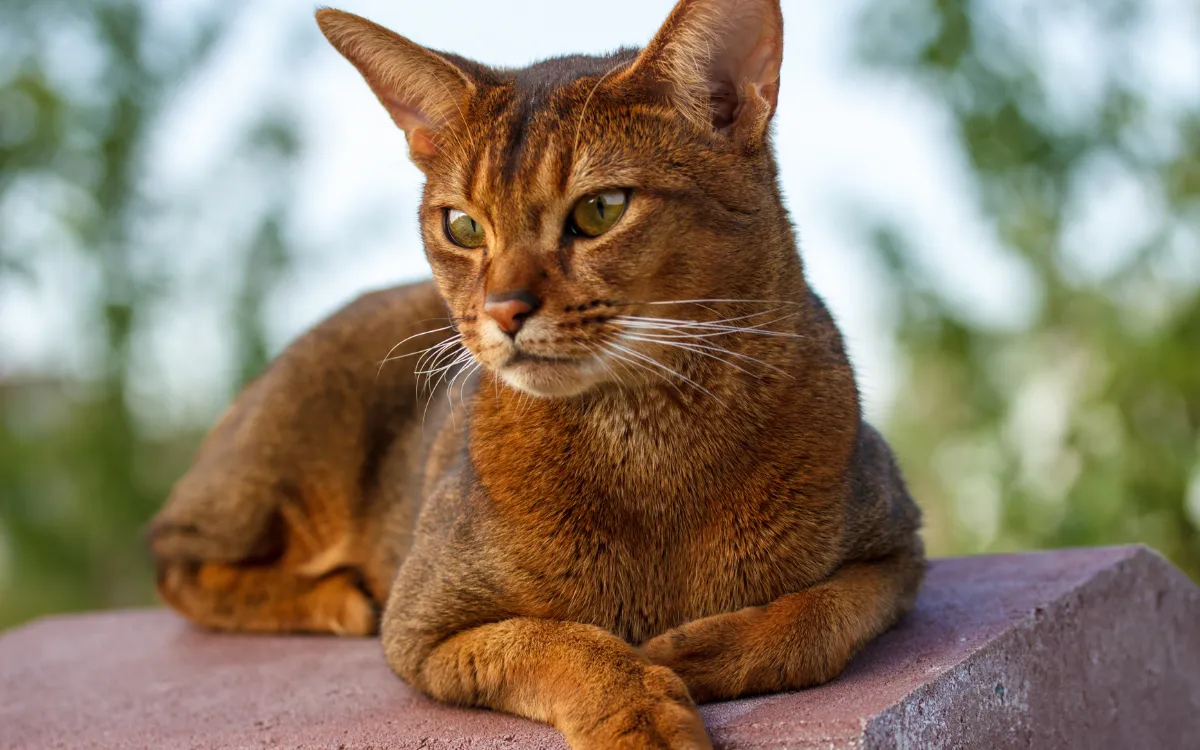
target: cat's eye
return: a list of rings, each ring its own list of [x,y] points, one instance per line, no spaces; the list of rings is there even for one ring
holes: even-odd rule
[[[444,213],[444,227],[446,235],[455,244],[461,247],[471,249],[477,248],[483,245],[485,241],[485,234],[482,226],[471,217],[462,211],[454,209],[447,209]]]
[[[577,203],[571,213],[570,228],[573,233],[588,237],[596,237],[608,231],[614,226],[624,213],[628,202],[628,192],[623,190],[612,190],[586,196]]]

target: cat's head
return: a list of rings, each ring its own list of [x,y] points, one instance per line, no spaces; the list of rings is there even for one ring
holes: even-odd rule
[[[317,20],[331,43],[356,66],[407,138],[411,157],[428,178],[419,215],[428,259],[462,341],[480,362],[513,387],[540,396],[572,396],[604,382],[646,383],[662,376],[654,369],[704,351],[684,348],[674,338],[697,331],[670,327],[728,299],[761,300],[777,288],[780,275],[798,275],[790,229],[780,204],[767,130],[777,102],[782,48],[782,18],[778,0],[681,0],[647,48],[605,55],[556,58],[516,70],[490,68],[454,55],[429,50],[360,17],[329,9],[318,11]]]

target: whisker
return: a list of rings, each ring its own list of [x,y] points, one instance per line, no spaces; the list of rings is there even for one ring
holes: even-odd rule
[[[657,326],[622,324],[621,328],[638,332],[644,335],[653,335],[665,339],[691,339],[702,340],[731,335],[736,332],[730,331],[721,331],[702,333],[695,333],[679,332],[679,327],[673,328]],[[670,333],[662,333],[658,331],[675,331]]]
[[[723,334],[665,334],[655,332],[651,329],[635,329],[637,333],[623,333],[622,335],[629,338],[640,338],[657,343],[691,347],[724,354],[771,369],[782,375],[789,377],[794,377],[785,370],[761,359],[717,345],[709,339],[710,336]],[[685,342],[678,339],[690,339]]]
[[[808,337],[801,334],[782,331],[762,330],[767,326],[795,316],[793,314],[749,326],[733,326],[717,323],[632,316],[616,316],[612,319],[627,327],[672,332],[675,337],[686,337],[690,335],[679,331],[698,330],[708,332],[697,336],[715,336],[741,333],[793,339],[804,339]]]
[[[420,355],[443,346],[447,345],[447,342],[457,342],[461,340],[461,335],[457,335],[437,343],[427,348],[392,357],[391,355],[380,362],[381,365],[394,361],[398,361],[410,357]]]
[[[716,325],[722,325],[744,320],[749,320],[773,314],[781,311],[785,308],[780,307],[776,307],[771,309],[732,317],[720,318],[708,321],[699,321],[688,319],[680,319],[666,318],[654,316],[616,316],[618,317],[639,319],[643,320],[666,321],[671,321],[691,323],[700,323]],[[713,310],[709,306],[701,305],[704,309]],[[800,313],[792,313],[787,317],[793,317]]]
[[[388,362],[393,360],[392,353],[406,342],[418,337],[453,329],[454,325],[449,325],[443,327],[417,333],[405,338],[392,347],[380,362],[376,377],[376,382],[384,365]],[[412,355],[403,355],[393,359],[399,359]]]
[[[456,346],[462,347],[464,340],[462,334],[449,338],[443,342],[441,346],[430,348],[430,352],[427,358],[420,358],[414,366],[418,368],[429,365],[432,359],[445,350],[452,349]]]
[[[471,358],[471,354],[468,350],[464,349],[457,352],[449,352],[445,354],[441,360],[429,369],[421,371],[420,374],[426,375],[431,377],[440,373],[444,373],[448,370],[460,364],[464,363]]]
[[[382,370],[383,365],[388,362],[404,358],[409,356],[420,355],[413,370],[417,375],[414,384],[415,395],[419,398],[419,386],[421,381],[420,370],[427,356],[436,356],[448,349],[461,342],[462,334],[457,334],[447,339],[439,342],[429,347],[398,357],[388,357],[381,362],[376,377],[377,383]]]
[[[710,391],[686,376],[673,370],[659,362],[654,358],[632,349],[627,348],[613,342],[608,342],[608,346],[613,347],[627,354],[657,367],[679,378],[719,402],[724,403]]]
[[[754,357],[719,347],[689,342],[663,340],[651,334],[647,336],[639,336],[626,334],[625,338],[677,348],[697,354],[723,363],[752,377],[761,378],[760,374],[751,372],[710,352],[718,352],[762,366],[788,378],[795,379],[792,375],[778,367]]]
[[[785,300],[765,300],[745,299],[723,298],[716,298],[712,299],[668,300],[641,302],[621,303],[622,306],[645,305],[701,304],[719,304],[723,303],[730,304],[738,303],[757,304],[798,305],[800,302]]]
[[[624,319],[647,321],[657,321],[697,325],[727,325],[738,321],[754,319],[780,312],[783,308],[774,308],[769,310],[732,317],[722,318],[708,321],[668,318],[653,316],[637,316],[619,315],[614,317]],[[800,313],[791,313],[776,320],[780,320],[794,317]],[[759,322],[758,326],[765,325]]]
[[[775,332],[750,329],[738,329],[709,331],[705,329],[700,329],[707,332],[688,332],[684,329],[674,329],[662,327],[631,324],[627,324],[621,327],[634,331],[652,333],[666,339],[708,339],[739,334],[751,334],[779,338],[806,338],[801,336],[780,336]],[[658,333],[662,331],[672,331],[665,333]]]
[[[483,364],[477,361],[468,373],[464,379],[464,383],[460,391],[460,403],[463,407],[465,412],[467,407],[463,401],[465,393],[465,389],[469,381],[483,368]]]
[[[705,352],[693,347],[699,346],[678,342],[664,341],[630,335],[625,335],[625,339],[667,346],[691,352],[717,361],[727,365],[745,374],[755,377],[761,377],[739,366],[713,354]]]
[[[632,366],[649,372],[658,378],[662,380],[679,394],[682,399],[685,395],[678,385],[661,373],[638,362],[632,360],[618,352],[611,349],[605,344],[601,342],[600,347],[620,364],[628,367]]]
[[[447,372],[456,365],[467,362],[472,356],[469,350],[463,349],[451,363],[434,371],[440,373],[437,381],[432,381],[432,373],[428,376],[432,383],[429,389],[429,397],[423,410],[422,421],[422,429],[423,429],[429,406],[433,401],[433,393],[441,382],[445,381]],[[451,418],[453,423],[454,415],[451,401]]]
[[[424,378],[424,392],[431,401],[438,384],[444,379],[449,370],[455,366],[466,361],[470,356],[470,352],[464,349],[460,351],[449,351],[444,353],[425,370],[420,372],[419,376]],[[438,376],[436,381],[434,376]]]
[[[422,357],[419,358],[414,365],[414,369],[418,370],[429,365],[431,361],[445,351],[462,345],[463,338],[461,333],[425,350]]]
[[[455,384],[464,373],[468,373],[460,388],[460,403],[465,413],[464,393],[470,377],[470,372],[472,372],[479,363],[477,361],[473,363],[469,362],[463,364],[450,381],[447,388],[447,396],[451,403],[451,408],[453,408],[452,397],[453,389]]]
[[[447,354],[455,351],[456,347],[461,347],[461,336],[457,336],[427,349],[422,352],[422,356],[418,358],[413,371],[417,376],[414,386],[416,395],[419,399],[422,376]]]
[[[598,356],[597,347],[584,344],[584,346],[589,355],[595,359],[604,367],[607,372],[615,378],[619,386],[628,390],[628,386],[621,376],[611,365],[607,357],[602,356]]]

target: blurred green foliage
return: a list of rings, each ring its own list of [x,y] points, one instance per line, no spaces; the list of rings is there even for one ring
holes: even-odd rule
[[[83,297],[72,301],[87,322],[77,347],[93,350],[97,361],[83,377],[67,371],[29,377],[0,374],[0,627],[46,612],[152,602],[152,569],[140,538],[142,527],[188,462],[204,426],[191,424],[165,434],[146,425],[134,411],[131,385],[140,363],[134,349],[154,321],[187,287],[204,282],[205,269],[184,271],[179,260],[193,248],[176,212],[196,212],[196,206],[165,205],[145,176],[152,135],[178,89],[203,66],[238,14],[221,7],[177,37],[165,38],[149,19],[150,4],[127,0],[93,0],[87,3],[48,0],[33,4],[5,2],[0,7],[0,216],[8,217],[0,241],[0,292],[47,283],[46,274],[74,274]],[[213,288],[211,304],[229,308],[228,342],[243,377],[260,370],[267,358],[261,307],[267,288],[289,265],[279,229],[289,194],[279,187],[255,211],[233,256],[241,264],[229,289]],[[231,157],[270,176],[273,184],[287,185],[286,172],[297,145],[288,119],[265,102],[259,120],[252,122]],[[37,230],[26,236],[10,230],[16,213]]]
[[[896,297],[897,340],[907,366],[887,428],[915,493],[928,513],[928,536],[935,551],[981,551],[1140,542],[1152,545],[1200,579],[1200,96],[1188,101],[1159,93],[1145,63],[1170,52],[1146,48],[1151,4],[1134,0],[903,0],[879,1],[861,18],[859,56],[871,69],[915,85],[948,114],[979,205],[1008,261],[1019,266],[1033,294],[1027,319],[1006,329],[978,324],[920,262],[922,237],[910,236],[886,219],[875,223],[871,232]],[[1084,70],[1052,77],[1047,32],[1055,29],[1093,40]],[[1135,217],[1099,216],[1104,232],[1080,241],[1076,230],[1091,212],[1114,211],[1105,200],[1128,188],[1143,196]],[[1200,4],[1175,4],[1196,23]],[[1200,55],[1200,44],[1194,37],[1184,54]]]
[[[1194,576],[1200,576],[1200,284],[1196,257],[1200,229],[1200,111],[1193,105],[1165,108],[1150,95],[1134,64],[1142,4],[1133,1],[990,2],[961,0],[869,0],[856,32],[862,61],[873,72],[911,86],[948,115],[979,206],[1009,262],[1018,264],[1031,289],[1028,316],[1009,326],[979,322],[923,263],[922,238],[868,207],[871,243],[887,273],[903,367],[898,398],[886,427],[927,515],[930,547],[937,554],[1142,541],[1163,551]],[[84,343],[100,363],[82,376],[68,368],[41,378],[0,376],[0,628],[46,612],[151,602],[151,571],[139,530],[185,467],[205,425],[147,426],[134,404],[135,345],[154,315],[170,309],[183,290],[210,279],[207,269],[180,270],[190,240],[183,217],[200,212],[195,204],[165,205],[144,177],[150,138],[175,92],[203,67],[238,17],[228,4],[167,41],[148,19],[148,5],[131,0],[0,2],[0,212],[33,211],[44,219],[40,233],[0,232],[0,292],[42,283],[47,237],[85,279],[79,314],[94,322]],[[264,201],[243,210],[232,283],[212,286],[210,303],[226,311],[233,386],[261,369],[268,355],[263,326],[263,301],[294,260],[282,230],[290,204],[288,172],[301,145],[285,110],[266,102],[228,158],[260,177]],[[1152,198],[1144,208],[1149,224],[1099,272],[1070,251],[1072,227],[1110,183],[1132,183]],[[1090,101],[1064,108],[1037,43],[1048,14],[1072,14],[1102,39],[1091,61],[1098,94]],[[90,51],[73,75],[51,57],[74,45]]]

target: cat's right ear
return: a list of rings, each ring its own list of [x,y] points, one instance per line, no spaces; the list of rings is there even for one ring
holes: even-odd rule
[[[321,30],[332,45],[357,68],[397,125],[406,133],[412,160],[423,170],[439,148],[439,132],[454,118],[460,118],[476,87],[467,74],[444,57],[364,18],[334,9],[324,8],[316,12],[316,19]]]
[[[666,22],[622,77],[641,81],[667,98],[683,116],[699,128],[729,132],[742,137],[759,138],[765,133],[777,106],[783,50],[783,20],[780,0],[679,0]]]

